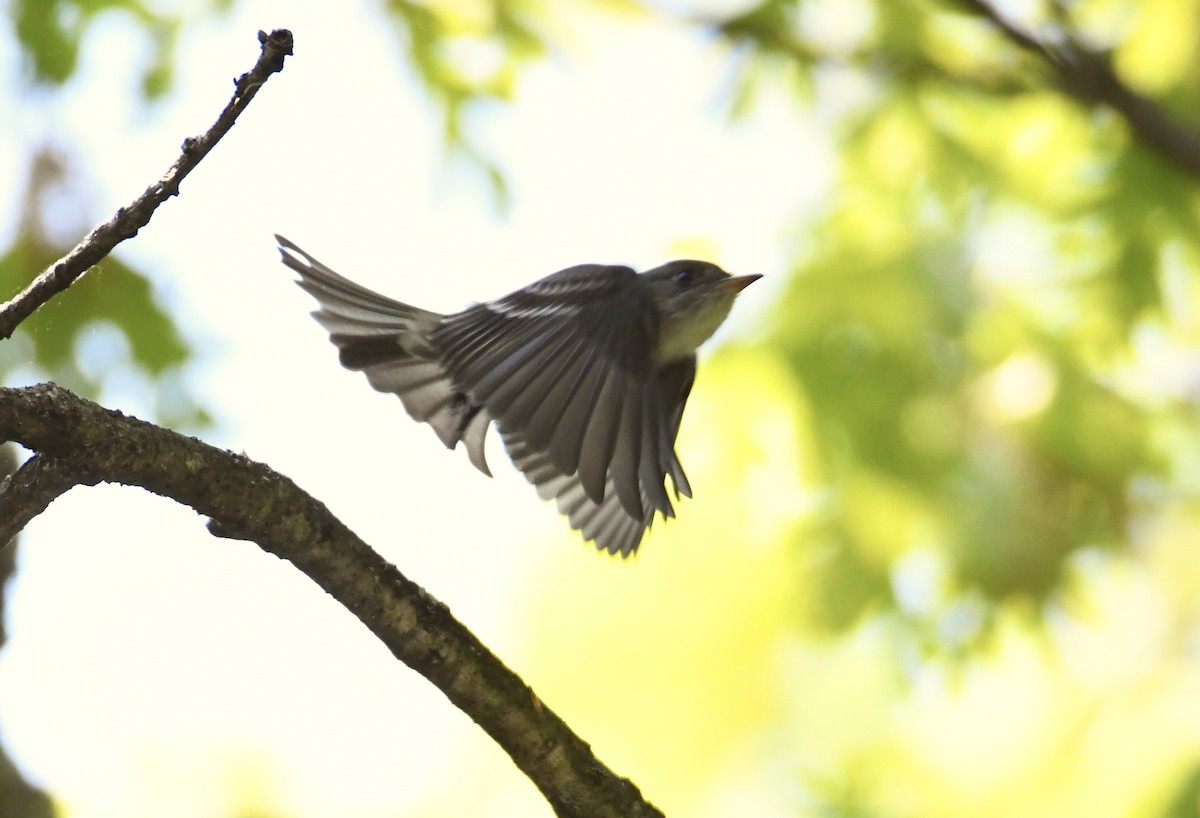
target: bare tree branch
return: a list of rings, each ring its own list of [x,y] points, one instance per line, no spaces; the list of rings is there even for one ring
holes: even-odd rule
[[[73,469],[63,462],[38,453],[30,458],[15,472],[0,483],[0,550],[11,542],[24,527],[56,498],[80,482]]]
[[[178,193],[179,184],[200,162],[228,131],[256,94],[259,87],[274,73],[282,70],[285,57],[292,53],[293,38],[290,30],[280,29],[267,34],[259,31],[261,52],[255,67],[236,79],[234,95],[211,127],[201,136],[184,139],[181,155],[161,178],[147,189],[128,207],[119,208],[113,217],[96,227],[66,255],[42,272],[25,290],[0,306],[0,340],[10,337],[17,326],[41,305],[66,288],[111,252],[117,244],[135,235],[148,223],[159,205]]]
[[[37,505],[62,488],[62,476],[69,473],[73,483],[90,485],[102,481],[135,485],[190,506],[229,531],[292,563],[363,622],[398,658],[427,678],[499,743],[548,800],[557,815],[572,818],[650,818],[662,814],[643,799],[635,784],[614,774],[597,759],[586,744],[438,601],[384,560],[317,501],[285,477],[252,460],[97,405],[54,384],[0,389],[0,440],[14,440],[49,460],[0,489],[0,519],[30,517]],[[39,477],[37,469],[51,470],[53,478]]]
[[[1048,43],[1014,25],[986,0],[958,0],[964,7],[989,21],[1012,43],[1046,62],[1053,71],[1062,90],[1086,105],[1102,104],[1112,108],[1122,116],[1139,139],[1166,159],[1195,177],[1200,178],[1200,132],[1179,122],[1154,101],[1136,92],[1118,77],[1105,57],[1087,48],[1067,32],[1066,42],[1061,46]]]

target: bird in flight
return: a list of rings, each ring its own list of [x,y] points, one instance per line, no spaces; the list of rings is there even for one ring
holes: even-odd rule
[[[727,318],[737,294],[760,275],[731,276],[713,263],[678,259],[641,274],[626,266],[586,264],[563,269],[505,296],[446,315],[410,306],[351,282],[285,238],[276,235],[283,263],[300,276],[297,283],[320,303],[313,315],[339,350],[343,367],[364,373],[375,390],[396,394],[414,420],[429,424],[448,449],[463,443],[472,464],[490,477],[483,449],[487,428],[494,423],[515,466],[596,548],[626,557],[635,552],[655,516],[676,516],[664,483],[669,475],[676,499],[692,492],[674,446],[695,375],[697,349]]]

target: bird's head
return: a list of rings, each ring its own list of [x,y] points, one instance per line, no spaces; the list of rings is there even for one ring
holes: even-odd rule
[[[758,279],[760,275],[732,276],[713,263],[694,260],[675,260],[643,274],[646,290],[660,317],[660,338],[656,357],[660,365],[677,361],[694,353],[697,348],[712,335],[729,314],[735,299],[741,290]]]

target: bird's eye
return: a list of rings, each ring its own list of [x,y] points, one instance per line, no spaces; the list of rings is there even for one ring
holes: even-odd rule
[[[676,275],[677,282],[683,285],[687,285],[693,282],[694,275],[693,270],[689,267],[683,267]]]

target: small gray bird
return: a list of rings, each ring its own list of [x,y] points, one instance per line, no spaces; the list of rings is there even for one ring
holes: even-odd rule
[[[696,371],[696,350],[726,318],[738,293],[760,275],[732,276],[710,262],[676,260],[639,275],[629,267],[588,264],[563,269],[501,298],[445,316],[390,299],[346,279],[286,239],[276,235],[283,262],[300,276],[299,285],[321,303],[313,316],[328,331],[345,368],[364,372],[376,391],[396,393],[413,419],[430,424],[448,449],[463,441],[471,463],[490,477],[483,449],[487,428],[494,420],[511,460],[545,499],[554,498],[560,511],[595,547],[626,557],[635,551],[658,511],[665,519],[675,515],[664,481],[670,475],[676,497],[692,493],[674,446]]]

